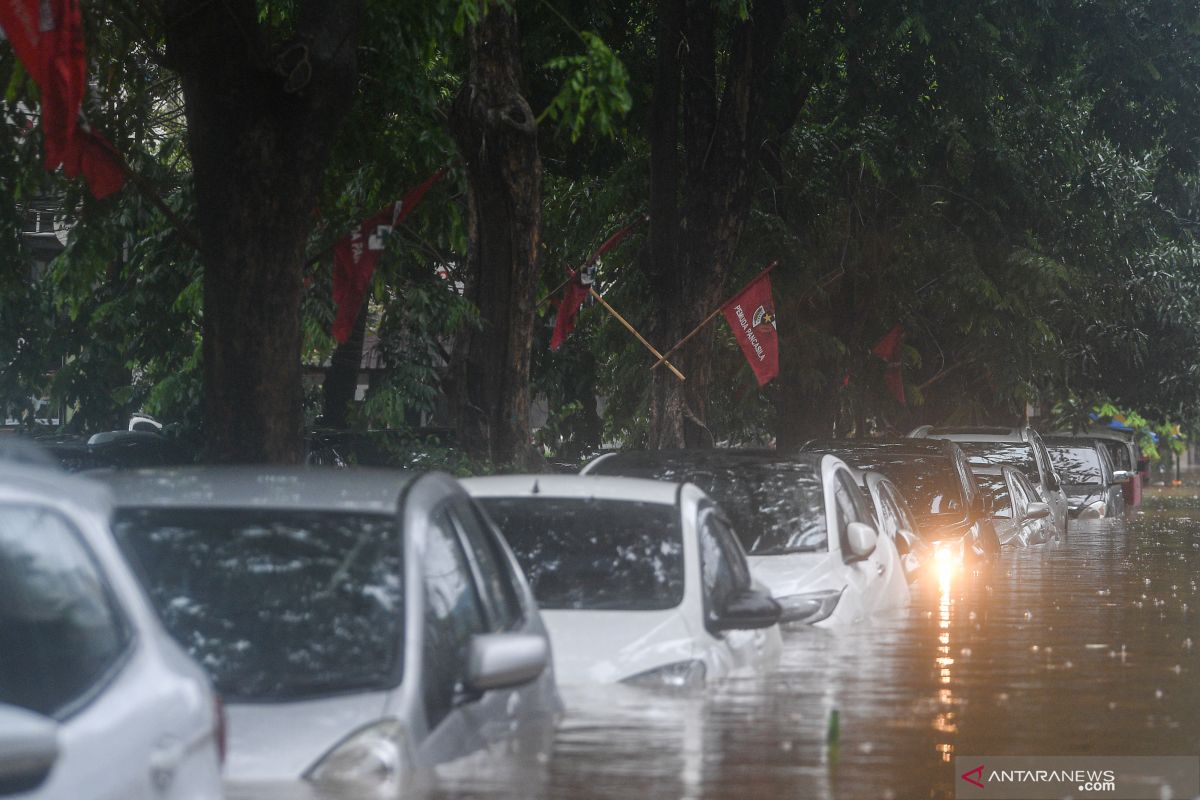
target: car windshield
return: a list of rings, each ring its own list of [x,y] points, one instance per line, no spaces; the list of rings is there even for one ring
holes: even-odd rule
[[[745,550],[751,555],[766,555],[808,551],[823,551],[829,547],[822,482],[817,468],[811,463],[786,460],[773,461],[744,459],[734,460],[699,459],[691,463],[681,459],[654,463],[630,463],[615,458],[597,463],[596,474],[610,474],[694,483],[719,504],[729,519]]]
[[[683,600],[685,583],[682,533],[676,505],[611,499],[546,497],[492,497],[478,500],[504,535],[524,571],[540,607],[551,610],[613,610],[630,611],[663,610],[677,607]]]
[[[1022,442],[957,442],[972,466],[986,466],[990,467],[1009,466],[1019,470],[1035,482],[1040,480],[1039,469],[1032,446]]]
[[[1055,467],[1067,484],[1078,485],[1101,484],[1101,468],[1099,455],[1093,447],[1088,445],[1050,445],[1049,451]]]
[[[919,518],[944,515],[962,517],[967,511],[960,478],[951,459],[930,457],[873,449],[869,451],[835,451],[834,453],[856,469],[877,471],[883,474],[902,491],[914,514]]]
[[[167,629],[210,673],[219,691],[229,699],[282,699],[392,686],[399,681],[404,624],[404,597],[401,543],[396,519],[393,515],[299,510],[255,509],[138,508],[119,510],[114,525],[116,536],[136,567]]]

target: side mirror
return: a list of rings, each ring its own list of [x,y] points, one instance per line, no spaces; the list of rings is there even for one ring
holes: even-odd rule
[[[1118,485],[1134,479],[1136,477],[1136,473],[1125,470],[1115,470],[1113,476],[1113,480],[1111,485]]]
[[[1032,520],[1047,518],[1051,516],[1051,509],[1048,503],[1042,502],[1033,502],[1028,505],[1025,515],[1025,519]]]
[[[870,526],[860,522],[853,522],[848,525],[847,532],[847,543],[851,560],[861,560],[867,558],[875,551],[878,541],[878,535],[875,529]]]
[[[57,726],[54,722],[42,716],[11,706],[0,704],[0,796],[22,794],[34,790],[45,781],[58,758]]]
[[[548,665],[550,658],[549,646],[546,639],[539,635],[515,633],[476,634],[471,640],[468,655],[466,684],[468,688],[476,692],[515,687],[529,682],[541,675]]]
[[[732,598],[723,609],[711,615],[709,628],[714,631],[743,630],[766,628],[778,623],[782,614],[782,608],[768,592],[756,589],[749,589]]]

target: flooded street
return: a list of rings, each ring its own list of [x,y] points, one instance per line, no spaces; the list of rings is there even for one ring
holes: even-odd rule
[[[560,730],[554,754],[543,775],[443,782],[438,797],[673,797],[936,798],[953,796],[953,754],[1040,755],[1186,755],[1200,752],[1200,685],[1197,681],[1197,568],[1200,564],[1200,500],[1190,494],[1156,499],[1128,526],[1099,523],[1074,527],[1068,541],[1005,553],[995,568],[917,587],[908,614],[839,632],[809,629],[788,634],[782,669],[763,680],[729,682],[701,697],[666,698],[622,687],[564,696],[572,710]]]
[[[1200,563],[1200,498],[1190,489],[1175,496],[1154,498],[1131,524],[1074,524],[1067,541],[1005,552],[996,567],[917,585],[909,612],[839,632],[807,628],[787,633],[781,669],[762,679],[729,681],[700,695],[675,697],[619,686],[584,692],[563,690],[569,712],[558,733],[553,756],[532,773],[456,768],[423,796],[445,798],[939,798],[954,797],[954,755],[1193,755],[1200,751],[1200,701],[1196,573]],[[233,797],[309,797],[309,789],[279,787],[277,794],[234,789]],[[1159,798],[1181,797],[1166,785],[1157,790]]]

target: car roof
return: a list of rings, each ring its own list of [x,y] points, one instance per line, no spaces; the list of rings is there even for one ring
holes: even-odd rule
[[[646,450],[624,451],[601,457],[592,463],[601,468],[607,469],[616,464],[632,467],[648,468],[660,465],[674,465],[699,467],[712,465],[733,466],[744,464],[800,463],[809,465],[816,469],[820,468],[821,454],[765,448],[715,448],[709,449]]]
[[[107,514],[113,504],[111,496],[105,487],[93,481],[68,474],[55,467],[38,466],[28,463],[0,462],[0,486],[16,489],[20,493],[41,496],[48,502],[65,503]]]
[[[584,475],[542,474],[494,476],[462,479],[461,484],[473,497],[513,497],[526,496],[576,498],[596,498],[670,505],[676,504],[682,484],[674,482],[636,478]]]
[[[91,472],[88,476],[109,486],[118,507],[205,508],[254,508],[390,512],[396,509],[405,490],[417,477],[417,473],[404,471],[361,469],[331,469],[273,466],[217,466],[213,467],[189,467]]]
[[[1094,448],[1101,445],[1097,437],[1082,435],[1076,436],[1055,435],[1047,436],[1042,439],[1047,446],[1072,447],[1090,447]]]
[[[927,435],[931,438],[949,438],[953,440],[986,442],[993,441],[1025,442],[1027,438],[1024,428],[991,426],[962,426],[960,427],[936,427],[929,430]]]
[[[948,442],[943,440],[933,441],[918,439],[899,438],[897,439],[816,439],[805,442],[802,448],[805,452],[837,454],[841,452],[869,453],[873,452],[900,455],[923,456],[948,456]]]

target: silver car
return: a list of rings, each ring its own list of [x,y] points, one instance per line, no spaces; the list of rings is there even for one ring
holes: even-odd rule
[[[308,780],[392,793],[428,768],[480,751],[518,750],[533,756],[551,740],[560,709],[546,632],[528,586],[509,549],[455,480],[442,474],[246,467],[123,472],[103,476],[118,500],[115,529],[168,628],[209,671],[227,701],[230,737],[227,776],[233,782]]]
[[[41,800],[198,800],[221,797],[220,761],[223,738],[223,715],[205,673],[181,650],[162,627],[112,539],[109,523],[111,500],[101,486],[50,469],[12,462],[0,465],[0,795]]]
[[[1056,527],[1048,504],[1044,502],[1024,473],[1015,468],[1007,467],[973,468],[977,486],[990,497],[990,513],[1001,545],[1020,546],[1045,543],[1056,537]]]

